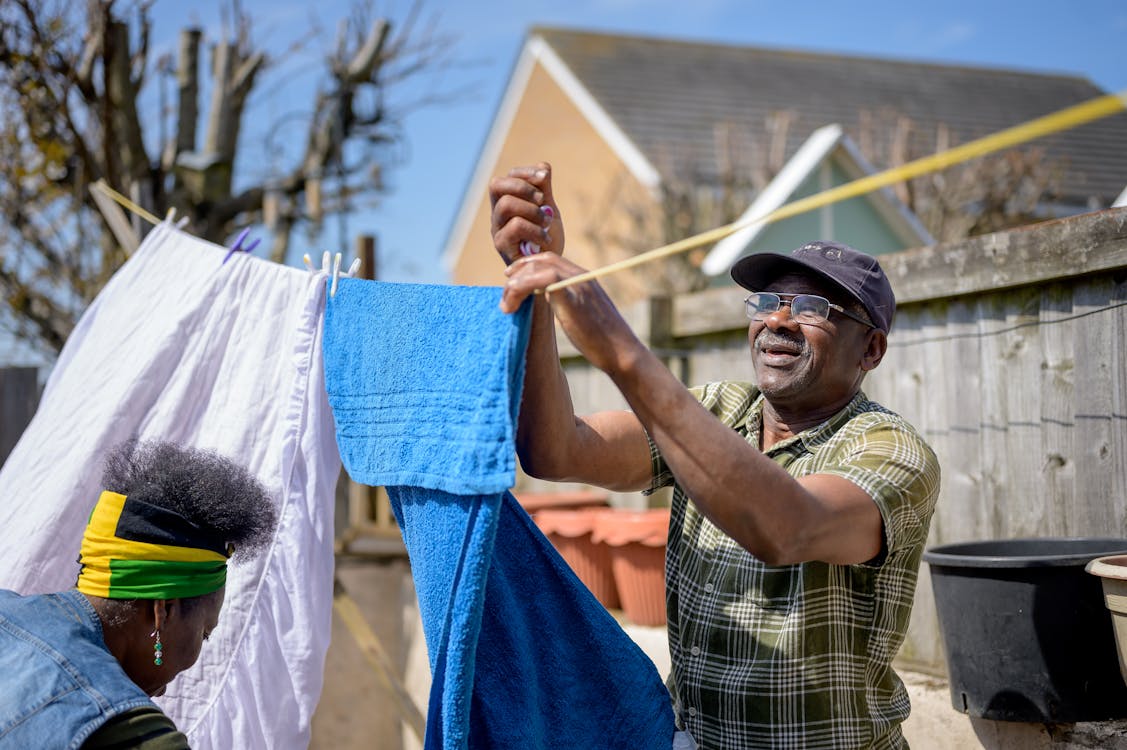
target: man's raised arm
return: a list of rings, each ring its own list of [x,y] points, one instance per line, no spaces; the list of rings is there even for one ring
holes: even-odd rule
[[[525,381],[518,425],[517,447],[522,466],[531,477],[559,481],[576,481],[621,491],[645,489],[652,478],[648,444],[642,424],[628,411],[607,411],[580,418],[575,415],[567,380],[560,366],[553,314],[545,295],[534,296],[532,325],[527,353]],[[550,165],[542,163],[532,167],[519,167],[491,181],[492,230],[495,247],[507,264],[536,250],[562,254],[564,246],[564,225],[552,195]],[[511,314],[517,307],[503,303],[502,308]]]

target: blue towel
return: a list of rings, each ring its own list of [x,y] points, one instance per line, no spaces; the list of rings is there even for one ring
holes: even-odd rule
[[[514,426],[519,405],[530,313],[528,305],[512,316],[499,312],[500,289],[391,284],[343,279],[326,312],[324,349],[326,381],[342,458],[351,477],[366,484],[387,486],[410,557],[433,677],[425,745],[428,750],[459,748],[617,748],[669,750],[675,730],[669,697],[654,666],[570,570],[508,491],[515,478]]]

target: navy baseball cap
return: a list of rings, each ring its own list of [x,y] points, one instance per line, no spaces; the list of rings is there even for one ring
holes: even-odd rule
[[[751,291],[763,291],[770,282],[787,273],[809,273],[842,289],[863,306],[875,327],[887,333],[890,329],[895,311],[895,298],[889,280],[875,258],[844,244],[830,241],[814,241],[797,248],[789,255],[766,252],[746,256],[735,263],[731,270],[731,276],[736,283]]]

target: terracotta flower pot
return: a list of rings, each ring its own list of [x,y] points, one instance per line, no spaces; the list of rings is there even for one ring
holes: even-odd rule
[[[609,546],[612,554],[612,568],[625,616],[635,624],[649,626],[663,626],[666,621],[664,565],[670,513],[669,509],[655,509],[643,511],[614,511],[596,516],[592,540]]]
[[[1127,555],[1118,555],[1098,558],[1088,563],[1085,570],[1101,578],[1105,604],[1111,615],[1115,637],[1121,675],[1127,683]]]
[[[514,496],[522,507],[530,514],[534,514],[544,510],[590,508],[597,507],[606,508],[608,499],[607,492],[595,490],[574,490],[570,491],[526,492],[513,492]]]
[[[533,520],[580,579],[604,606],[610,609],[620,607],[620,601],[614,578],[610,549],[606,545],[594,543],[592,533],[598,515],[614,512],[607,508],[583,508],[573,510],[541,510],[533,515]]]

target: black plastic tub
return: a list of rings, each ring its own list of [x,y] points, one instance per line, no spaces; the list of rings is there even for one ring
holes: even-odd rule
[[[1085,564],[1096,557],[1127,552],[1127,538],[1040,538],[972,542],[938,546],[925,551],[923,559],[929,563],[940,628],[945,646],[953,707],[972,716],[1005,721],[1064,723],[1127,718],[1127,686],[1121,677],[1111,621],[1103,602],[1100,580],[1084,572]]]

